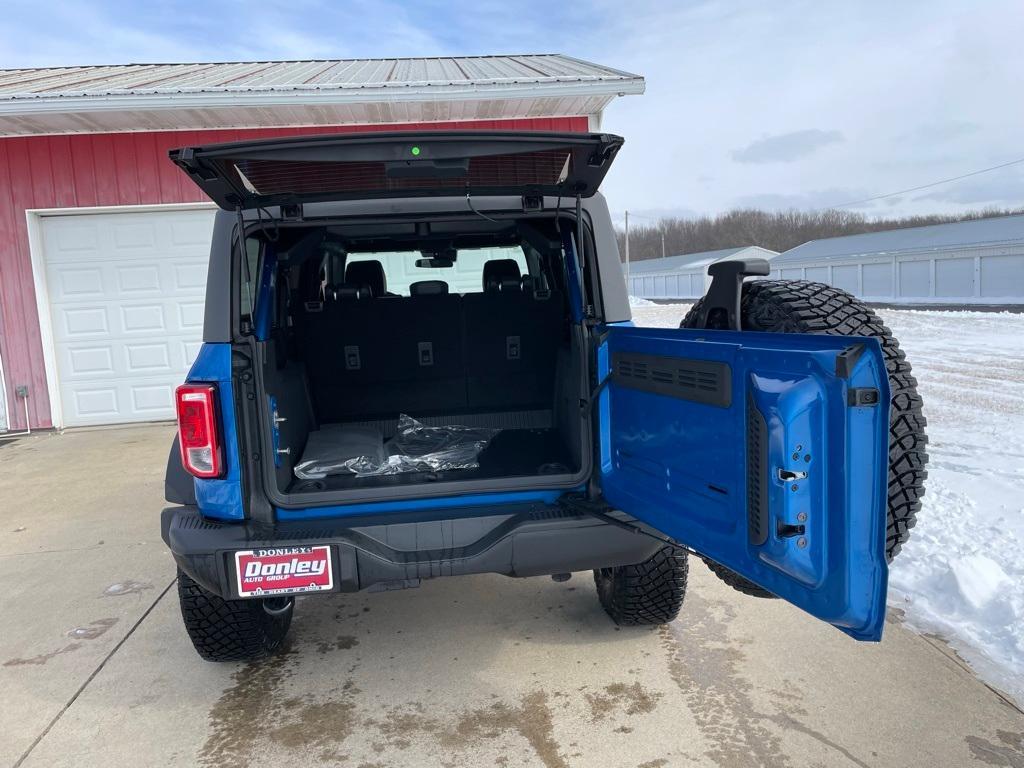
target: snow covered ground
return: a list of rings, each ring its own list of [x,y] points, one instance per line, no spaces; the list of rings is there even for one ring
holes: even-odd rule
[[[923,507],[910,539],[891,567],[889,603],[905,612],[904,621],[915,630],[940,634],[967,660],[982,678],[1024,704],[1024,435],[1024,314],[898,310],[879,311],[902,344],[918,378],[928,424],[930,464]],[[690,304],[633,306],[634,322],[639,325],[676,327]]]

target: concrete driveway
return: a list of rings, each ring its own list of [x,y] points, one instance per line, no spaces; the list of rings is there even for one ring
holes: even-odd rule
[[[0,448],[0,764],[21,766],[240,766],[254,764],[381,766],[626,766],[995,766],[1024,767],[1024,716],[971,674],[940,641],[912,634],[891,618],[881,645],[858,644],[779,601],[748,599],[720,584],[700,562],[692,562],[690,589],[680,620],[662,629],[618,630],[599,609],[589,573],[565,583],[483,576],[427,582],[420,590],[299,600],[287,652],[260,664],[203,663],[193,652],[179,620],[173,565],[158,536],[163,470],[172,430],[157,425],[30,437]]]

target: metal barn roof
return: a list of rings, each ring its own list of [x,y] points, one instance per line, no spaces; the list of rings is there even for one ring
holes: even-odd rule
[[[774,251],[756,246],[744,246],[731,248],[636,261],[630,263],[630,275],[636,275],[647,273],[678,272],[702,268],[721,260],[744,257],[772,259],[779,254]]]
[[[305,124],[404,122],[582,115],[597,115],[617,95],[644,93],[643,77],[560,54],[499,56],[169,64],[139,64],[0,70],[0,134],[15,134]]]
[[[1024,214],[926,226],[891,230],[810,241],[782,253],[775,261],[773,266],[784,263],[814,261],[902,253],[935,251],[983,245],[996,246],[1003,244],[1024,244]]]

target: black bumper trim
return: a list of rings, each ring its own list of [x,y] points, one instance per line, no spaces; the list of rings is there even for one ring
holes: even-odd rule
[[[338,591],[357,591],[382,582],[412,582],[423,578],[480,573],[497,573],[512,576],[541,575],[639,563],[652,556],[662,543],[592,517],[541,504],[513,508],[512,513],[494,514],[494,510],[463,510],[440,519],[418,520],[409,514],[380,518],[279,522],[274,527],[252,522],[226,523],[204,518],[194,506],[171,507],[162,511],[161,534],[181,569],[208,590],[227,598],[237,598],[231,553],[238,550],[282,547],[303,544],[331,544]]]

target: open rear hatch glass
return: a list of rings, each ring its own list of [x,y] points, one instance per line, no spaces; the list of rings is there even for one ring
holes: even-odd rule
[[[180,148],[170,151],[170,157],[219,207],[230,210],[331,200],[470,194],[477,196],[504,195],[586,197],[594,195],[624,140],[616,135],[526,132],[447,131],[443,132],[397,132],[296,137]]]

